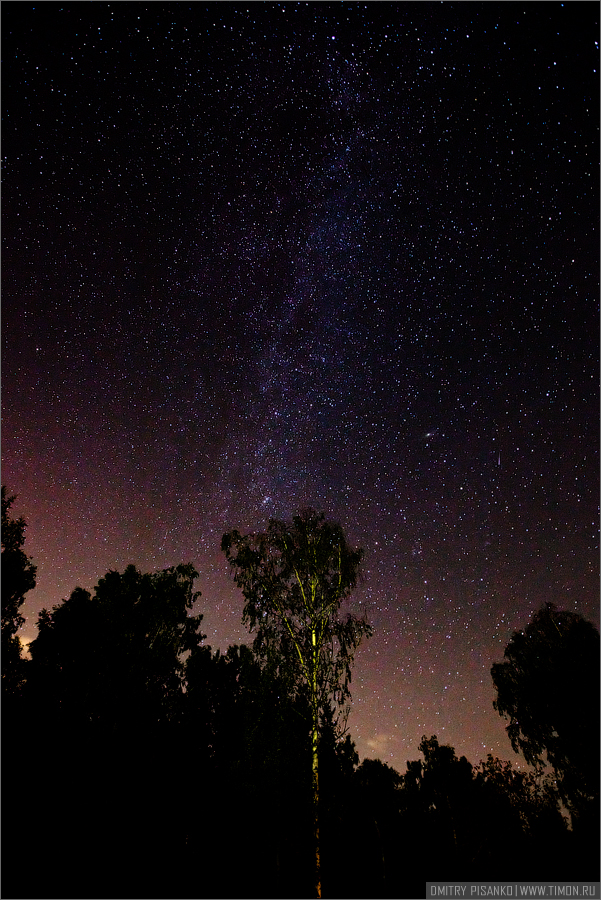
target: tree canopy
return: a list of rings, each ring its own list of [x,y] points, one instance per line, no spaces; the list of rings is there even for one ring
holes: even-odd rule
[[[365,620],[349,614],[344,619],[339,616],[340,606],[356,586],[363,551],[349,547],[340,525],[327,522],[324,515],[307,509],[289,523],[271,519],[266,533],[243,536],[235,530],[223,536],[222,548],[235,571],[235,581],[241,588],[246,601],[243,612],[243,621],[255,635],[253,647],[256,653],[274,665],[293,682],[299,691],[308,688],[312,704],[320,711],[332,701],[342,708],[350,696],[351,666],[355,650],[363,636],[368,636],[372,630]]]
[[[576,613],[557,610],[554,604],[548,603],[534,615],[524,631],[515,632],[505,650],[505,661],[492,666],[491,672],[497,695],[493,705],[500,715],[509,720],[506,730],[514,750],[521,753],[530,765],[541,767],[548,761],[555,771],[559,787],[568,806],[577,813],[592,800],[599,798],[599,633],[593,625]]]
[[[1,632],[2,667],[2,686],[4,695],[15,695],[20,689],[24,678],[20,643],[17,633],[25,621],[20,611],[26,593],[36,586],[36,567],[22,549],[24,544],[26,523],[24,518],[12,519],[8,513],[16,497],[8,495],[6,485],[1,487],[1,539],[2,595]]]
[[[184,564],[153,574],[141,573],[131,564],[122,574],[112,570],[98,582],[93,594],[77,587],[69,598],[49,611],[40,611],[37,637],[30,645],[32,686],[39,697],[43,697],[45,710],[60,709],[62,716],[73,721],[132,728],[135,723],[158,721],[175,714],[181,692],[184,660],[183,655],[192,650],[203,637],[199,631],[202,616],[192,616],[189,612],[199,595],[192,590],[197,573],[191,564]]]

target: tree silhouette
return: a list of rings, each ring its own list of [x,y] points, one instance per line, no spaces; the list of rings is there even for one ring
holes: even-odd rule
[[[365,758],[355,773],[358,802],[366,832],[363,837],[364,852],[371,853],[371,889],[379,895],[389,896],[392,890],[393,896],[396,886],[394,877],[398,856],[398,833],[400,825],[400,796],[399,791],[402,779],[398,772],[392,767],[378,759]]]
[[[499,878],[506,877],[506,859],[512,859],[512,877],[527,879],[533,875],[532,861],[547,853],[546,869],[548,877],[569,878],[573,872],[566,868],[566,857],[571,854],[566,822],[560,811],[558,794],[554,777],[529,769],[518,769],[509,762],[489,755],[474,769],[477,800],[476,816],[478,827],[475,834],[473,863],[474,871],[482,872],[482,877]]]
[[[196,871],[198,847],[202,846],[209,858],[220,860],[224,843],[236,845],[237,865],[229,870],[225,878],[221,867],[209,890],[211,896],[280,897],[298,892],[306,897],[312,885],[301,875],[310,849],[308,839],[311,817],[310,770],[304,771],[303,763],[310,751],[310,742],[305,723],[307,718],[304,699],[290,695],[282,678],[271,668],[258,659],[250,647],[233,645],[223,654],[201,646],[191,653],[186,663],[186,685],[183,741],[202,777],[195,779],[190,800],[188,823],[189,867]],[[210,829],[198,812],[199,808],[211,809]]]
[[[325,516],[307,509],[288,523],[271,519],[266,533],[243,536],[236,530],[224,535],[221,548],[236,571],[235,580],[246,598],[242,619],[256,635],[253,646],[257,654],[277,670],[294,691],[306,697],[310,711],[314,843],[315,857],[315,889],[317,896],[321,896],[319,822],[319,742],[321,717],[332,705],[343,711],[350,697],[351,666],[355,651],[362,637],[372,632],[367,622],[349,614],[344,621],[340,616],[340,606],[356,585],[362,552],[349,547],[340,525],[325,522]]]
[[[181,811],[191,778],[182,762],[188,751],[180,740],[179,723],[183,713],[185,656],[203,637],[199,631],[202,616],[190,615],[198,594],[192,589],[196,573],[192,565],[181,565],[152,574],[143,574],[131,565],[122,573],[112,571],[100,580],[92,593],[78,587],[64,603],[40,614],[38,637],[32,642],[25,697],[29,719],[26,758],[29,770],[36,773],[28,787],[26,827],[36,848],[36,867],[29,877],[28,896],[176,896],[181,890],[172,886],[184,855],[183,817]],[[68,851],[70,864],[57,867],[55,859]],[[85,893],[92,873],[94,894]]]
[[[1,627],[2,677],[2,690],[5,697],[15,697],[22,688],[24,676],[20,642],[17,633],[25,621],[20,612],[26,593],[36,586],[36,567],[22,549],[26,524],[23,518],[13,519],[9,517],[9,510],[16,497],[7,495],[7,488],[3,485],[1,489],[1,534],[2,600]]]
[[[418,748],[425,759],[407,763],[407,771],[403,777],[403,801],[406,817],[410,819],[414,815],[419,828],[438,844],[436,863],[442,867],[462,866],[471,854],[471,813],[473,806],[473,769],[465,756],[457,758],[454,748],[449,745],[440,745],[436,736],[423,736]]]
[[[193,592],[193,582],[197,574],[192,565],[182,565],[153,574],[143,574],[130,564],[122,574],[112,570],[99,580],[93,595],[77,587],[68,599],[53,608],[52,612],[42,609],[38,622],[38,637],[30,644],[31,662],[30,670],[31,692],[41,699],[48,714],[57,715],[69,726],[91,725],[105,731],[112,729],[132,731],[176,716],[181,693],[184,655],[203,639],[199,631],[202,616],[189,616],[189,610],[200,595]]]
[[[494,708],[510,722],[506,729],[514,751],[522,753],[527,762],[536,767],[545,766],[545,757],[555,771],[559,789],[566,804],[577,819],[599,796],[599,633],[592,624],[577,614],[558,610],[553,604],[548,603],[535,614],[524,631],[514,633],[504,652],[505,661],[492,666],[491,673],[497,693]]]

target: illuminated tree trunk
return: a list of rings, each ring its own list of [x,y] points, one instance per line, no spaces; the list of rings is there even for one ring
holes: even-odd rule
[[[321,898],[320,851],[319,806],[319,777],[318,754],[319,722],[318,686],[317,681],[318,659],[318,651],[315,626],[312,630],[312,673],[311,696],[312,714],[312,784],[313,806],[313,820],[315,863],[315,891],[317,898]]]
[[[312,737],[312,778],[313,800],[313,815],[315,862],[315,890],[317,898],[321,898],[320,854],[319,806],[319,784],[318,761],[318,731],[314,722]]]

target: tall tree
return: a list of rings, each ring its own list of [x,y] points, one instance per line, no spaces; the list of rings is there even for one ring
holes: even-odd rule
[[[599,633],[593,625],[576,613],[560,611],[550,602],[535,614],[524,631],[514,633],[504,652],[505,661],[492,666],[491,672],[497,695],[493,705],[500,715],[510,720],[506,729],[514,751],[522,753],[528,763],[537,767],[545,766],[545,758],[555,771],[560,792],[571,811],[577,817],[599,798]]]
[[[324,515],[309,509],[294,517],[291,523],[270,519],[267,532],[242,536],[236,529],[224,535],[221,547],[235,571],[235,580],[246,600],[242,620],[256,634],[253,645],[256,653],[277,669],[292,687],[307,698],[310,714],[314,847],[315,855],[315,892],[321,898],[319,819],[319,745],[321,720],[334,704],[344,719],[350,697],[351,665],[361,638],[372,633],[366,620],[349,614],[343,619],[340,614],[340,606],[356,586],[362,552],[349,547],[341,526],[326,521]]]
[[[1,638],[2,662],[2,684],[3,694],[13,696],[20,690],[23,679],[23,661],[21,655],[21,646],[17,633],[25,621],[20,612],[26,593],[36,586],[36,567],[22,549],[25,540],[24,533],[27,524],[23,518],[12,519],[9,514],[10,508],[16,498],[7,494],[7,488],[3,485],[1,489],[1,548],[2,587]]]

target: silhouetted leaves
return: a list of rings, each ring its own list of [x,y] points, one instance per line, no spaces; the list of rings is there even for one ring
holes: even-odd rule
[[[1,637],[2,671],[2,689],[4,698],[14,697],[20,692],[24,678],[24,669],[20,642],[17,636],[18,629],[24,624],[24,619],[20,612],[26,593],[34,588],[36,583],[36,567],[22,549],[25,539],[24,534],[26,523],[23,518],[12,519],[9,514],[10,508],[16,497],[8,495],[6,485],[1,487],[1,546],[2,592]]]
[[[181,809],[185,802],[187,776],[179,732],[184,702],[183,658],[203,637],[199,630],[202,617],[190,614],[198,595],[192,588],[197,572],[188,564],[145,575],[131,565],[122,573],[112,571],[99,581],[93,594],[79,587],[62,603],[39,614],[37,639],[31,643],[21,748],[23,765],[28,777],[20,799],[31,846],[35,846],[36,865],[22,888],[30,896],[59,897],[166,896],[171,876],[184,858],[185,837]],[[65,865],[55,864],[64,855]]]
[[[183,667],[182,655],[192,650],[202,638],[199,630],[202,617],[188,614],[199,595],[193,592],[193,582],[197,574],[189,563],[153,574],[142,574],[131,565],[121,574],[113,570],[100,580],[93,595],[78,587],[69,598],[50,612],[42,609],[38,623],[38,636],[31,644],[30,687],[47,716],[58,717],[68,727],[86,725],[100,731],[134,732],[141,727],[150,728],[177,716],[181,698]]]
[[[12,866],[3,873],[3,896],[88,897],[307,897],[314,888],[312,827],[318,808],[324,896],[412,897],[422,895],[424,880],[537,878],[537,861],[544,857],[546,878],[597,877],[599,854],[594,775],[599,743],[591,723],[597,713],[588,680],[598,660],[598,632],[580,617],[547,607],[508,645],[505,662],[493,667],[498,710],[509,717],[513,743],[535,764],[547,757],[554,770],[521,769],[491,756],[475,767],[434,736],[421,738],[419,759],[409,761],[403,776],[380,759],[360,761],[350,735],[341,736],[339,714],[349,700],[350,663],[359,638],[370,631],[363,620],[338,618],[339,606],[355,585],[361,554],[347,547],[342,531],[308,510],[289,524],[272,522],[264,535],[226,535],[223,544],[246,598],[245,621],[255,629],[255,647],[233,645],[224,654],[203,644],[200,615],[193,615],[195,569],[185,564],[150,575],[131,567],[102,577],[92,593],[78,587],[62,604],[41,612],[24,688],[12,695],[20,711],[17,729],[11,717],[3,764],[10,777],[8,828],[3,832],[3,849]],[[35,569],[21,550],[25,523],[7,518],[11,500],[3,494],[3,553],[16,552],[8,605],[3,610],[3,633],[15,637],[24,590],[34,581]],[[566,804],[572,813],[573,831],[567,826]],[[315,780],[316,752],[319,759],[319,792]],[[37,863],[33,870],[27,866],[32,849]]]
[[[231,646],[224,655],[199,646],[187,659],[183,739],[200,775],[192,789],[187,841],[189,867],[196,867],[198,846],[213,859],[219,859],[225,844],[236,847],[236,865],[228,868],[222,882],[213,886],[212,896],[290,896],[296,889],[306,896],[310,889],[311,780],[306,760],[310,758],[310,739],[303,699],[288,691],[287,683],[277,672],[255,656],[249,647]],[[210,820],[198,814],[201,809],[211,809]]]
[[[282,676],[288,678],[296,690],[309,692],[314,715],[333,702],[342,708],[350,696],[351,665],[355,650],[363,636],[369,636],[371,629],[365,620],[349,615],[342,619],[339,614],[340,606],[356,586],[363,551],[350,549],[341,526],[326,521],[324,515],[306,510],[288,523],[271,519],[266,533],[243,536],[235,530],[223,536],[222,549],[235,571],[234,577],[246,600],[243,612],[243,621],[255,635],[253,647],[256,653],[276,667]]]
[[[507,732],[515,752],[521,752],[528,763],[537,766],[544,765],[546,759],[554,769],[562,797],[572,811],[578,816],[599,798],[599,634],[593,625],[575,613],[558,610],[549,603],[535,614],[531,622],[524,631],[514,633],[505,651],[505,662],[493,665],[491,672],[497,695],[494,706],[501,715],[508,719]]]

